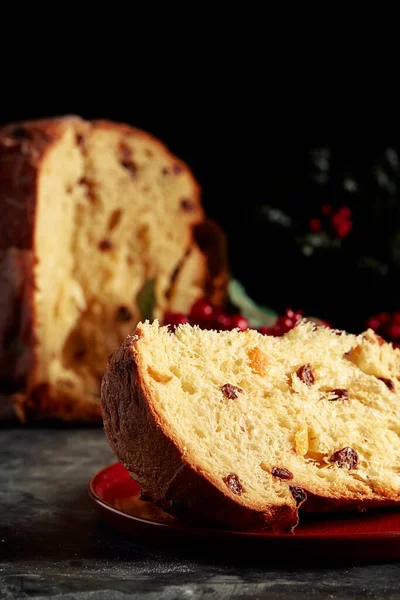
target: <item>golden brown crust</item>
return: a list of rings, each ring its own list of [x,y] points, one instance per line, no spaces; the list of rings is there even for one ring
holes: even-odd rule
[[[67,129],[73,127],[79,144],[84,152],[85,135],[93,128],[114,130],[124,135],[138,137],[149,140],[165,153],[166,157],[171,158],[171,154],[164,144],[149,134],[125,124],[104,120],[88,122],[75,115],[11,123],[0,128],[0,206],[2,213],[0,224],[0,298],[8,300],[0,310],[0,384],[2,393],[11,394],[14,408],[20,420],[56,418],[69,421],[101,422],[101,409],[95,398],[93,403],[43,388],[35,389],[34,375],[36,322],[32,268],[37,258],[34,246],[36,220],[38,176],[46,154],[63,135]],[[196,206],[196,210],[188,216],[188,224],[199,225],[205,219],[200,197],[201,189],[187,165],[174,158],[177,165],[191,176],[194,193],[192,200]],[[222,298],[220,276],[214,288],[218,291],[218,298]],[[28,377],[32,384],[33,393],[26,395]],[[204,279],[209,280],[208,266],[204,263]],[[226,272],[225,266],[221,265],[221,274]],[[213,289],[211,284],[210,297],[214,298]],[[192,234],[191,244],[196,243]],[[25,276],[22,282],[21,273]]]
[[[163,153],[167,158],[171,158],[172,154],[168,147],[159,139],[149,133],[126,124],[102,119],[91,121],[91,126],[95,129],[101,129],[117,131],[123,135],[130,136],[151,142],[152,145],[157,147],[161,153]],[[197,193],[196,196],[199,200],[201,192],[201,187],[195,178],[193,173],[189,166],[177,157],[174,157],[174,163],[184,171],[189,174],[192,180],[192,183]],[[199,209],[203,212],[202,208],[199,201]]]
[[[33,335],[33,290],[34,286],[33,277],[33,253],[29,250],[22,250],[15,248],[10,248],[5,251],[0,251],[0,293],[1,299],[0,322],[0,389],[4,392],[12,393],[25,384],[28,374],[34,367],[34,349],[35,343]]]
[[[110,120],[96,120],[91,123],[91,126],[95,129],[99,129],[117,131],[123,135],[130,136],[151,142],[152,145],[157,147],[162,154],[164,154],[167,159],[171,159],[172,154],[167,146],[160,140],[149,133],[123,123],[108,121]],[[191,179],[191,183],[194,191],[192,200],[196,206],[196,211],[193,212],[192,224],[201,223],[205,216],[201,201],[201,187],[195,178],[191,169],[181,160],[177,157],[174,157],[175,165],[179,167],[182,171],[187,173]]]
[[[8,124],[0,129],[0,206],[3,216],[0,222],[1,277],[0,282],[2,298],[7,299],[7,307],[3,306],[0,325],[1,356],[2,360],[1,379],[2,390],[11,393],[11,403],[19,420],[26,420],[28,413],[21,402],[29,374],[33,371],[35,362],[35,303],[33,299],[34,285],[32,270],[37,258],[34,243],[37,203],[37,186],[40,169],[46,154],[62,135],[67,127],[73,123],[77,130],[85,128],[85,123],[78,116],[17,122]],[[4,312],[10,306],[14,308],[11,320]],[[21,273],[24,278],[21,283]]]
[[[35,362],[34,353],[35,342],[34,337],[34,314],[32,267],[36,260],[35,250],[33,246],[37,196],[37,180],[40,167],[46,152],[56,141],[60,134],[60,125],[58,121],[48,120],[37,122],[27,121],[9,124],[0,130],[0,205],[3,217],[0,221],[1,285],[1,295],[4,300],[0,323],[1,357],[1,382],[2,390],[13,394],[16,390],[25,386],[28,375]],[[22,415],[21,410],[12,402],[19,419]],[[20,361],[26,367],[22,370],[17,366]],[[8,314],[13,306],[12,314]],[[24,307],[25,315],[21,314]]]
[[[120,348],[112,354],[102,385],[102,404],[104,428],[110,445],[114,453],[157,506],[181,519],[193,519],[215,525],[250,531],[270,528],[287,531],[296,526],[298,519],[297,510],[289,506],[250,506],[226,490],[207,472],[201,469],[189,454],[182,449],[164,421],[158,416],[141,372],[141,361],[135,347],[140,335],[136,334],[128,337]]]
[[[0,222],[0,250],[6,250],[11,246],[21,249],[32,249],[34,236],[37,193],[37,178],[41,163],[47,150],[55,143],[60,134],[60,124],[56,121],[44,121],[34,122],[26,121],[26,122],[8,124],[0,130],[0,179],[1,183],[0,196],[0,203],[3,216]]]
[[[375,508],[392,507],[400,504],[400,499],[396,494],[385,491],[385,496],[380,496],[371,492],[370,494],[366,493],[359,497],[353,494],[347,493],[344,489],[341,496],[333,497],[329,497],[326,495],[320,495],[317,489],[307,490],[307,501],[300,509],[306,513],[325,513],[333,512],[362,511]]]

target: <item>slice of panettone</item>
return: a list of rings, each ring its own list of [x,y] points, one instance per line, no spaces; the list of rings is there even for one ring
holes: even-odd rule
[[[156,322],[141,323],[112,356],[102,384],[102,401],[106,436],[115,454],[156,505],[178,517],[243,530],[271,529],[279,531],[291,530],[298,524],[299,510],[321,511],[367,508],[400,504],[400,351],[382,340],[370,330],[360,335],[352,335],[303,321],[295,328],[281,337],[262,335],[254,330],[216,332],[182,324],[173,331]]]

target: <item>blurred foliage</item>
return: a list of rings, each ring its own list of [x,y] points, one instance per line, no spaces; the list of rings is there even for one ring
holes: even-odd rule
[[[244,286],[248,295],[258,304],[269,307],[273,311],[282,313],[287,306],[326,319],[335,326],[360,331],[369,316],[380,311],[400,311],[400,174],[399,147],[361,145],[314,148],[308,151],[287,149],[287,153],[271,155],[270,162],[266,161],[263,174],[253,185],[238,181],[236,218],[220,215],[220,222],[228,231],[232,273]],[[330,214],[322,213],[326,206],[333,208]]]

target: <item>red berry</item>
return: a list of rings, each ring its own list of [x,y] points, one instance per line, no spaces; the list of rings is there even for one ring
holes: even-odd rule
[[[257,330],[263,335],[270,335],[270,330],[272,329],[268,327],[263,326],[265,327],[261,327]]]
[[[268,334],[270,335],[279,336],[283,335],[292,329],[296,327],[303,317],[302,312],[298,311],[294,312],[291,308],[287,308],[284,315],[279,316],[273,326],[269,330]]]
[[[344,206],[340,208],[339,207],[338,214],[339,214],[343,217],[350,217],[351,213],[351,212],[349,208],[350,207]]]
[[[338,233],[339,237],[344,238],[349,234],[352,228],[352,224],[350,221],[349,223],[343,224],[339,230]]]
[[[299,322],[302,318],[302,311],[298,311],[294,312],[291,308],[287,308],[285,312],[285,313],[284,317],[279,317],[280,321],[281,320],[286,317],[290,319],[293,323],[295,323]]]
[[[320,219],[314,218],[309,220],[309,227],[312,232],[316,233],[320,231],[322,227]]]
[[[189,320],[185,314],[181,313],[176,313],[168,311],[167,311],[164,316],[164,324],[167,325],[173,326],[177,326],[181,324],[189,323]]]
[[[284,325],[283,322],[283,317],[279,317],[275,323],[271,328],[271,335],[278,336],[280,336],[284,334],[287,330]]]
[[[377,317],[372,317],[368,319],[366,325],[367,323],[367,328],[370,328],[374,330],[378,330],[380,327],[381,323]]]
[[[214,309],[211,303],[205,298],[201,298],[194,302],[191,308],[190,315],[193,319],[201,321],[210,320],[213,316]]]
[[[332,226],[336,233],[338,237],[343,238],[347,236],[352,228],[352,222],[350,216],[350,209],[347,207],[342,207],[332,216],[331,220]]]
[[[392,320],[396,323],[400,323],[400,314],[399,312],[395,312],[394,314],[393,312]]]
[[[227,330],[231,329],[232,325],[231,324],[231,318],[227,315],[223,313],[222,313],[217,316],[215,323],[216,321],[216,328],[219,329],[223,330]]]
[[[275,325],[271,327],[268,333],[268,335],[270,335],[276,337],[281,335],[281,332],[279,327],[276,323]]]
[[[384,324],[388,323],[390,320],[390,314],[387,312],[382,312],[376,315],[376,319],[378,319],[381,325]]]
[[[337,233],[338,237],[339,237],[343,239],[348,236],[349,233],[351,229],[351,226],[343,225],[342,226],[338,228]]]
[[[282,329],[284,329],[288,331],[293,328],[294,324],[293,320],[289,318],[285,318],[282,323]]]
[[[233,329],[238,328],[243,331],[249,328],[249,324],[246,318],[239,314],[237,315],[232,315],[231,318],[231,328]]]
[[[322,204],[321,210],[322,214],[327,215],[331,214],[333,209],[332,210],[332,206],[329,204],[324,204],[323,206]]]
[[[336,233],[339,238],[346,238],[352,228],[352,224],[351,221],[335,219],[335,217],[333,217],[332,221],[332,225]]]
[[[400,325],[398,324],[393,323],[393,324],[388,325],[386,329],[386,335],[392,340],[400,340]]]

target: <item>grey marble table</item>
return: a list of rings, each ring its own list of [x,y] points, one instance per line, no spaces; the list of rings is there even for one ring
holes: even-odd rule
[[[141,545],[105,524],[87,496],[86,487],[91,474],[114,460],[105,440],[102,429],[45,429],[2,428],[0,432],[0,598],[60,599],[67,600],[74,598],[108,600],[131,598],[160,599],[227,598],[269,598],[273,599],[312,598],[352,599],[357,598],[400,598],[400,564],[390,564],[349,567],[298,568],[271,564],[267,557],[260,557],[256,564],[241,556],[228,560],[223,556],[208,556],[193,554],[190,549],[182,553]]]

